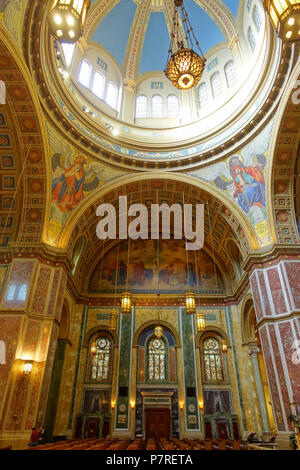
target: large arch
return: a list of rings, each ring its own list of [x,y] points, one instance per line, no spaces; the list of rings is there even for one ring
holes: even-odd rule
[[[44,233],[46,233],[46,228],[49,211],[50,195],[50,168],[47,160],[48,150],[45,122],[43,117],[39,100],[32,82],[32,78],[22,55],[12,38],[0,22],[0,80],[4,80],[6,87],[6,104],[1,107],[1,128],[2,140],[1,151],[9,154],[6,164],[7,169],[11,171],[18,169],[15,177],[11,180],[11,184],[7,189],[8,194],[13,197],[16,202],[15,206],[8,205],[9,224],[15,224],[13,219],[18,220],[18,237],[10,241],[22,243],[33,243],[40,242]],[[18,188],[22,188],[23,196]]]

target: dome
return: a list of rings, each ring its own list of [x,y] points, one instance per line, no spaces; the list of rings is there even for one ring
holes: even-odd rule
[[[94,0],[91,5],[82,38],[74,45],[61,43],[47,35],[47,23],[44,17],[45,56],[40,60],[48,90],[64,120],[68,122],[67,128],[80,135],[84,134],[91,149],[98,148],[98,156],[113,155],[114,161],[151,169],[158,163],[158,167],[171,168],[179,162],[181,167],[206,164],[215,158],[223,156],[227,149],[234,150],[254,132],[253,123],[264,123],[267,118],[265,110],[267,96],[275,82],[282,53],[281,44],[275,37],[266,20],[263,7],[259,2],[231,0],[222,2],[194,0],[185,0],[184,5],[188,13],[194,32],[206,59],[206,66],[200,82],[190,90],[179,90],[171,84],[164,73],[170,44],[170,33],[174,9],[173,0],[122,0],[113,2]]]

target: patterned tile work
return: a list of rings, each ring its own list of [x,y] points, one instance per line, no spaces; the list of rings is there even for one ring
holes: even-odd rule
[[[9,213],[11,220],[5,227],[5,236],[2,232],[0,223],[0,246],[6,246],[9,241],[14,241],[14,234],[18,234],[18,241],[22,243],[40,241],[43,224],[45,206],[46,178],[46,168],[44,158],[43,142],[41,132],[30,93],[17,63],[13,59],[3,41],[0,45],[0,80],[5,81],[7,93],[7,105],[0,105],[0,215]]]
[[[300,136],[300,105],[292,103],[292,96],[296,93],[293,89],[282,119],[278,134],[274,159],[272,175],[272,189],[273,211],[276,229],[279,242],[289,244],[300,243],[299,232],[297,229],[297,224],[294,213],[294,194],[296,191],[294,188],[294,176],[298,176],[299,168],[295,168],[297,155],[299,159],[299,152],[298,148]]]

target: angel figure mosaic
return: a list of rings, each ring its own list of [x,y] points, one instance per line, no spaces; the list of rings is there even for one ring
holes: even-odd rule
[[[54,176],[52,184],[52,199],[60,210],[63,212],[71,212],[84,198],[84,191],[89,191],[96,188],[100,182],[98,178],[95,174],[93,178],[89,183],[85,183],[86,178],[86,174],[84,166],[87,162],[86,158],[80,154],[76,156],[73,164],[69,168],[64,168],[62,154],[54,154],[52,160],[52,168],[54,172]]]

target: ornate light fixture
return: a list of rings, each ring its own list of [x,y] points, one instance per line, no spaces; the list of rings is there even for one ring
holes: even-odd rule
[[[76,42],[82,35],[84,25],[90,5],[90,0],[53,0],[52,6],[49,13],[48,20],[50,31],[53,36],[60,41],[72,43]]]
[[[227,353],[228,351],[228,349],[227,344],[225,339],[224,338],[221,342],[221,348],[223,353]]]
[[[196,38],[185,8],[183,5],[183,0],[174,0],[174,8],[175,6],[171,36],[171,42],[169,51],[165,71],[167,77],[175,87],[182,90],[186,90],[195,86],[201,79],[205,66],[205,61],[202,51]],[[194,41],[199,51],[199,54],[194,51]],[[178,8],[181,7],[181,16],[178,9]],[[181,20],[183,28],[180,28],[180,24]]]
[[[204,331],[206,327],[205,317],[204,313],[201,313],[196,315],[196,320],[197,330],[200,332]]]
[[[192,292],[187,292],[185,295],[186,313],[190,315],[192,315],[196,313],[196,309],[195,294]]]
[[[109,330],[111,331],[115,331],[117,330],[118,316],[118,311],[114,311],[110,314],[109,323]]]
[[[121,301],[121,310],[123,314],[130,314],[131,310],[131,302],[132,294],[129,292],[125,292],[122,294]]]
[[[300,0],[264,0],[264,7],[270,17],[272,23],[277,32],[278,36],[285,42],[292,42],[300,40]]]
[[[33,362],[34,361],[26,360],[24,364],[23,371],[24,375],[28,375],[32,372]]]
[[[92,342],[90,350],[91,355],[95,355],[97,353],[97,349],[96,342]]]
[[[158,324],[155,328],[154,332],[155,336],[159,339],[163,336],[163,328],[159,325]]]

